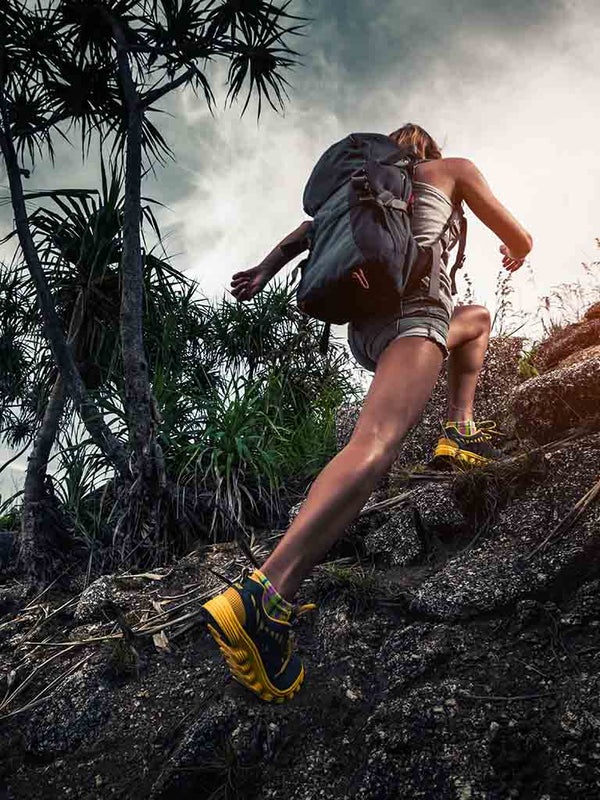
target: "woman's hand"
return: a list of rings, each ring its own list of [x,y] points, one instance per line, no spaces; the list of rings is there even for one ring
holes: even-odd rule
[[[505,269],[506,269],[510,272],[514,272],[520,268],[525,263],[526,259],[524,258],[516,258],[512,256],[508,247],[504,244],[502,244],[499,249],[501,254],[503,255],[502,263]]]
[[[264,288],[271,276],[270,270],[265,265],[259,265],[250,269],[238,272],[233,275],[231,282],[231,294],[239,301],[246,301],[251,299]]]

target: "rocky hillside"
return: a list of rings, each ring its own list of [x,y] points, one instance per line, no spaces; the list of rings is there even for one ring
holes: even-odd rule
[[[307,800],[315,798],[429,798],[456,800],[524,798],[555,800],[600,796],[600,506],[596,503],[600,474],[600,439],[595,418],[600,397],[598,351],[582,361],[568,359],[593,345],[575,329],[557,334],[580,344],[546,344],[537,351],[539,375],[521,383],[518,374],[519,342],[497,342],[492,346],[479,394],[478,417],[495,418],[510,435],[504,459],[492,468],[461,473],[432,473],[416,465],[427,461],[443,411],[444,377],[399,462],[339,545],[303,588],[301,600],[318,602],[320,611],[301,620],[296,637],[308,674],[298,698],[281,707],[263,704],[231,681],[211,639],[198,623],[200,604],[249,564],[236,544],[197,549],[170,569],[138,575],[103,576],[81,592],[76,579],[26,599],[18,582],[0,588],[0,670],[5,676],[0,698],[0,796],[18,800],[45,798],[237,798]],[[276,543],[277,531],[259,541],[254,554],[259,560]],[[353,410],[340,415],[340,445],[349,431]],[[594,344],[600,344],[600,328],[592,318],[581,324],[596,331]]]

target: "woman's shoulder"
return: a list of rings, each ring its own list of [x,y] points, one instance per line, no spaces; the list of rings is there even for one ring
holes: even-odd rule
[[[428,167],[431,169],[435,169],[457,175],[470,173],[478,169],[471,159],[463,157],[443,157],[439,159],[428,161],[421,165],[423,168]]]
[[[462,200],[462,186],[468,178],[469,173],[476,169],[474,165],[469,159],[457,157],[449,157],[432,160],[416,166],[414,177],[415,181],[429,184],[439,190],[449,198],[454,205],[459,205]]]

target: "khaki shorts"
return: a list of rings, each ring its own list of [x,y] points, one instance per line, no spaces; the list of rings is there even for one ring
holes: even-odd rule
[[[380,355],[391,342],[398,338],[416,336],[430,339],[438,345],[445,359],[448,354],[447,343],[452,306],[452,298],[449,292],[444,292],[436,303],[425,296],[415,295],[409,296],[400,301],[399,309],[391,315],[348,324],[348,341],[352,354],[363,368],[374,372]]]

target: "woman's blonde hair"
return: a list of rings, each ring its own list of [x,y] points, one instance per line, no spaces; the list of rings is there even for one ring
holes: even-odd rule
[[[434,139],[420,126],[412,123],[407,123],[389,135],[399,148],[411,151],[420,159],[438,159],[442,158],[441,149]]]

